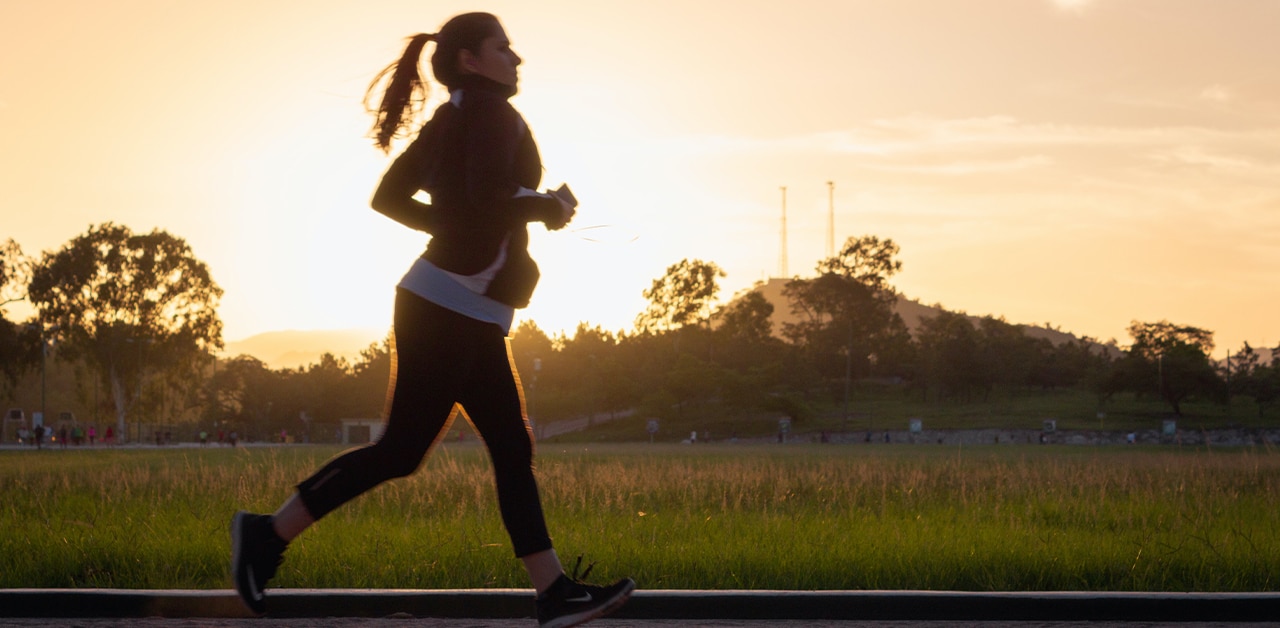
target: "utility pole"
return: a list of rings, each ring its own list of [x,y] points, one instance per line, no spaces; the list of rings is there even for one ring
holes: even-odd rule
[[[1226,353],[1226,359],[1225,363],[1226,371],[1226,404],[1227,416],[1231,417],[1231,353],[1229,348]]]
[[[40,337],[41,349],[41,415],[42,427],[48,420],[46,401],[47,383],[47,362],[49,347],[45,335],[45,331],[42,324]]]
[[[827,181],[829,196],[828,228],[827,257],[835,257],[834,214],[834,181]]]
[[[782,198],[781,231],[780,264],[781,277],[785,278],[789,277],[788,266],[787,238],[786,199],[787,186],[780,187]]]
[[[852,372],[851,368],[853,347],[852,343],[853,337],[853,322],[851,317],[849,325],[849,339],[844,351],[846,358],[846,367],[844,387],[844,406],[841,424],[841,434],[845,432],[848,419],[850,415],[849,407],[850,401]]]

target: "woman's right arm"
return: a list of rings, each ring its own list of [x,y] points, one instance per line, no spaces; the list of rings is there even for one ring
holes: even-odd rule
[[[430,204],[421,202],[413,198],[420,190],[421,171],[426,144],[420,136],[402,154],[397,157],[384,175],[370,202],[371,207],[380,213],[410,228],[430,234],[434,234],[435,228],[439,223],[441,211]]]

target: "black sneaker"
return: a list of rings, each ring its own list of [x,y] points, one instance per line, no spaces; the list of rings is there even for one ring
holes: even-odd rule
[[[267,582],[274,576],[283,559],[283,553],[288,545],[275,532],[271,524],[271,517],[239,511],[233,517],[231,524],[232,556],[231,571],[235,588],[244,604],[255,614],[262,615],[266,612],[264,592]]]
[[[636,586],[635,582],[628,577],[606,586],[594,586],[562,575],[536,601],[538,620],[541,628],[565,628],[582,624],[615,611],[625,603]]]

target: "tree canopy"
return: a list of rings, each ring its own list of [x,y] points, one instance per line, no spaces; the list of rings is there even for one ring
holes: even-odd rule
[[[176,368],[221,346],[222,323],[215,311],[222,293],[205,263],[196,258],[186,241],[158,229],[146,234],[136,234],[124,226],[104,222],[70,241],[61,249],[46,254],[33,268],[28,294],[44,330],[60,342],[59,352],[65,357],[85,359],[109,386],[115,405],[119,431],[124,434],[127,409],[140,396],[144,371]]]
[[[5,305],[25,299],[25,293],[29,282],[30,262],[24,255],[18,243],[10,238],[0,245],[0,318],[5,318]]]
[[[668,267],[664,276],[654,280],[650,288],[644,291],[643,295],[649,302],[648,308],[637,317],[636,327],[642,331],[655,331],[675,329],[688,325],[702,323],[710,318],[715,300],[719,291],[718,279],[725,276],[725,272],[716,264],[699,260],[684,259]]]
[[[891,239],[881,239],[873,234],[848,238],[839,252],[833,257],[822,260],[818,263],[817,270],[820,274],[830,273],[850,278],[874,291],[884,291],[889,289],[888,279],[900,271],[903,263],[896,258],[900,250],[897,244]]]

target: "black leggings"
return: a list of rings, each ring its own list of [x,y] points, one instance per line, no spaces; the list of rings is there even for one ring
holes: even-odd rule
[[[517,374],[509,356],[504,332],[496,324],[480,322],[436,305],[400,288],[395,303],[392,370],[388,393],[386,430],[376,443],[344,452],[298,485],[299,496],[312,518],[317,519],[384,481],[412,474],[448,426],[455,404],[460,404],[484,441],[493,464],[500,512],[518,558],[551,548],[533,470],[533,436],[524,414]]]

